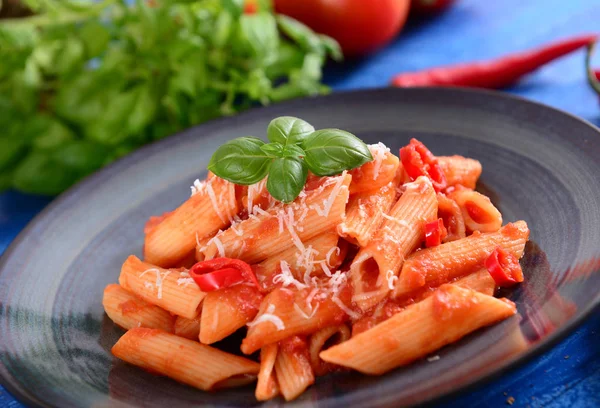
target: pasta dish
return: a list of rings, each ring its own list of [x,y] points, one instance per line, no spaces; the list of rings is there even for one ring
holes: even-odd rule
[[[530,232],[525,221],[506,223],[489,198],[474,190],[483,168],[478,160],[457,156],[434,156],[426,146],[414,138],[395,155],[383,144],[366,145],[350,133],[335,129],[317,130],[299,118],[276,118],[266,131],[270,144],[254,138],[239,138],[227,143],[216,151],[205,180],[192,182],[190,197],[172,212],[150,218],[145,227],[143,259],[131,254],[123,263],[118,282],[105,287],[103,303],[107,316],[126,331],[111,350],[119,359],[205,391],[256,383],[255,396],[260,401],[280,396],[289,401],[297,397],[319,377],[338,370],[352,370],[371,375],[379,375],[422,358],[480,328],[516,314],[514,302],[493,296],[497,287],[514,285],[524,280],[519,262]],[[218,342],[235,333],[244,335],[236,355],[220,349]]]

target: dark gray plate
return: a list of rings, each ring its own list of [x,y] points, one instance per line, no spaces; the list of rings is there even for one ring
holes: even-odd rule
[[[519,315],[476,333],[440,351],[437,362],[424,360],[377,378],[348,373],[322,378],[291,406],[395,406],[430,401],[492,377],[550,346],[577,325],[600,301],[600,132],[588,123],[556,110],[503,94],[455,89],[387,89],[345,93],[294,101],[211,122],[142,149],[82,182],[54,202],[21,233],[0,262],[0,382],[19,399],[31,405],[64,407],[113,406],[177,406],[186,404],[220,406],[255,406],[252,387],[217,393],[205,393],[147,373],[112,358],[109,350],[121,333],[103,314],[101,299],[104,286],[117,280],[121,264],[128,254],[141,254],[143,225],[148,217],[173,208],[189,196],[189,187],[195,178],[203,177],[208,159],[216,147],[228,139],[244,135],[263,136],[271,118],[288,114],[306,119],[318,127],[337,127],[351,131],[369,142],[381,141],[395,150],[414,137],[422,140],[437,154],[459,154],[476,158],[483,163],[482,190],[492,197],[508,221],[526,219],[533,233],[523,261],[527,282],[504,294],[517,303]],[[268,406],[283,404],[278,400]]]

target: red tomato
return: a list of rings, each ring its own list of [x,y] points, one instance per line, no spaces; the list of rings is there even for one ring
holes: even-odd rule
[[[331,36],[339,42],[345,55],[350,56],[363,55],[373,51],[389,42],[392,38],[396,36],[404,24],[409,10],[410,0],[275,0],[275,8],[276,12],[288,15],[306,24],[317,32]]]
[[[456,0],[412,0],[411,9],[411,13],[425,15],[431,14],[435,14],[445,9],[451,5]]]

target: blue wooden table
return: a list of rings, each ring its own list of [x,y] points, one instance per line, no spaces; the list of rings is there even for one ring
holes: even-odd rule
[[[582,33],[598,32],[600,28],[600,0],[504,0],[500,1],[460,0],[456,6],[444,14],[429,20],[410,24],[395,42],[375,55],[360,61],[347,62],[327,70],[326,81],[336,90],[386,86],[394,72],[416,70],[435,65],[493,57],[512,51],[524,49],[564,37]],[[575,332],[542,356],[476,390],[457,397],[447,403],[447,407],[500,407],[510,405],[524,407],[600,407],[600,311]],[[600,126],[600,102],[585,83],[582,52],[577,52],[538,71],[508,91],[564,110]],[[30,219],[51,200],[9,192],[0,195],[0,254],[4,250]],[[0,407],[23,407],[0,386]]]

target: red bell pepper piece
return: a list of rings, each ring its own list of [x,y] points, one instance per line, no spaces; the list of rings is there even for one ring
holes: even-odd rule
[[[436,192],[442,191],[447,185],[447,180],[441,168],[438,163],[437,159],[425,145],[413,137],[408,145],[400,149],[400,157],[404,168],[409,177],[413,181],[420,176],[425,176],[430,179]]]
[[[447,230],[444,225],[442,217],[437,220],[425,224],[425,241],[426,247],[431,247],[436,246],[441,244],[443,240],[447,235]]]
[[[499,246],[488,257],[485,262],[485,266],[488,271],[498,286],[506,287],[523,281],[524,278],[522,270],[518,260],[513,254],[509,253]]]
[[[229,287],[242,282],[249,282],[259,287],[256,277],[250,265],[243,261],[237,259],[225,258],[216,258],[211,260],[203,261],[197,263],[189,270],[189,274],[203,292],[209,292]]]

